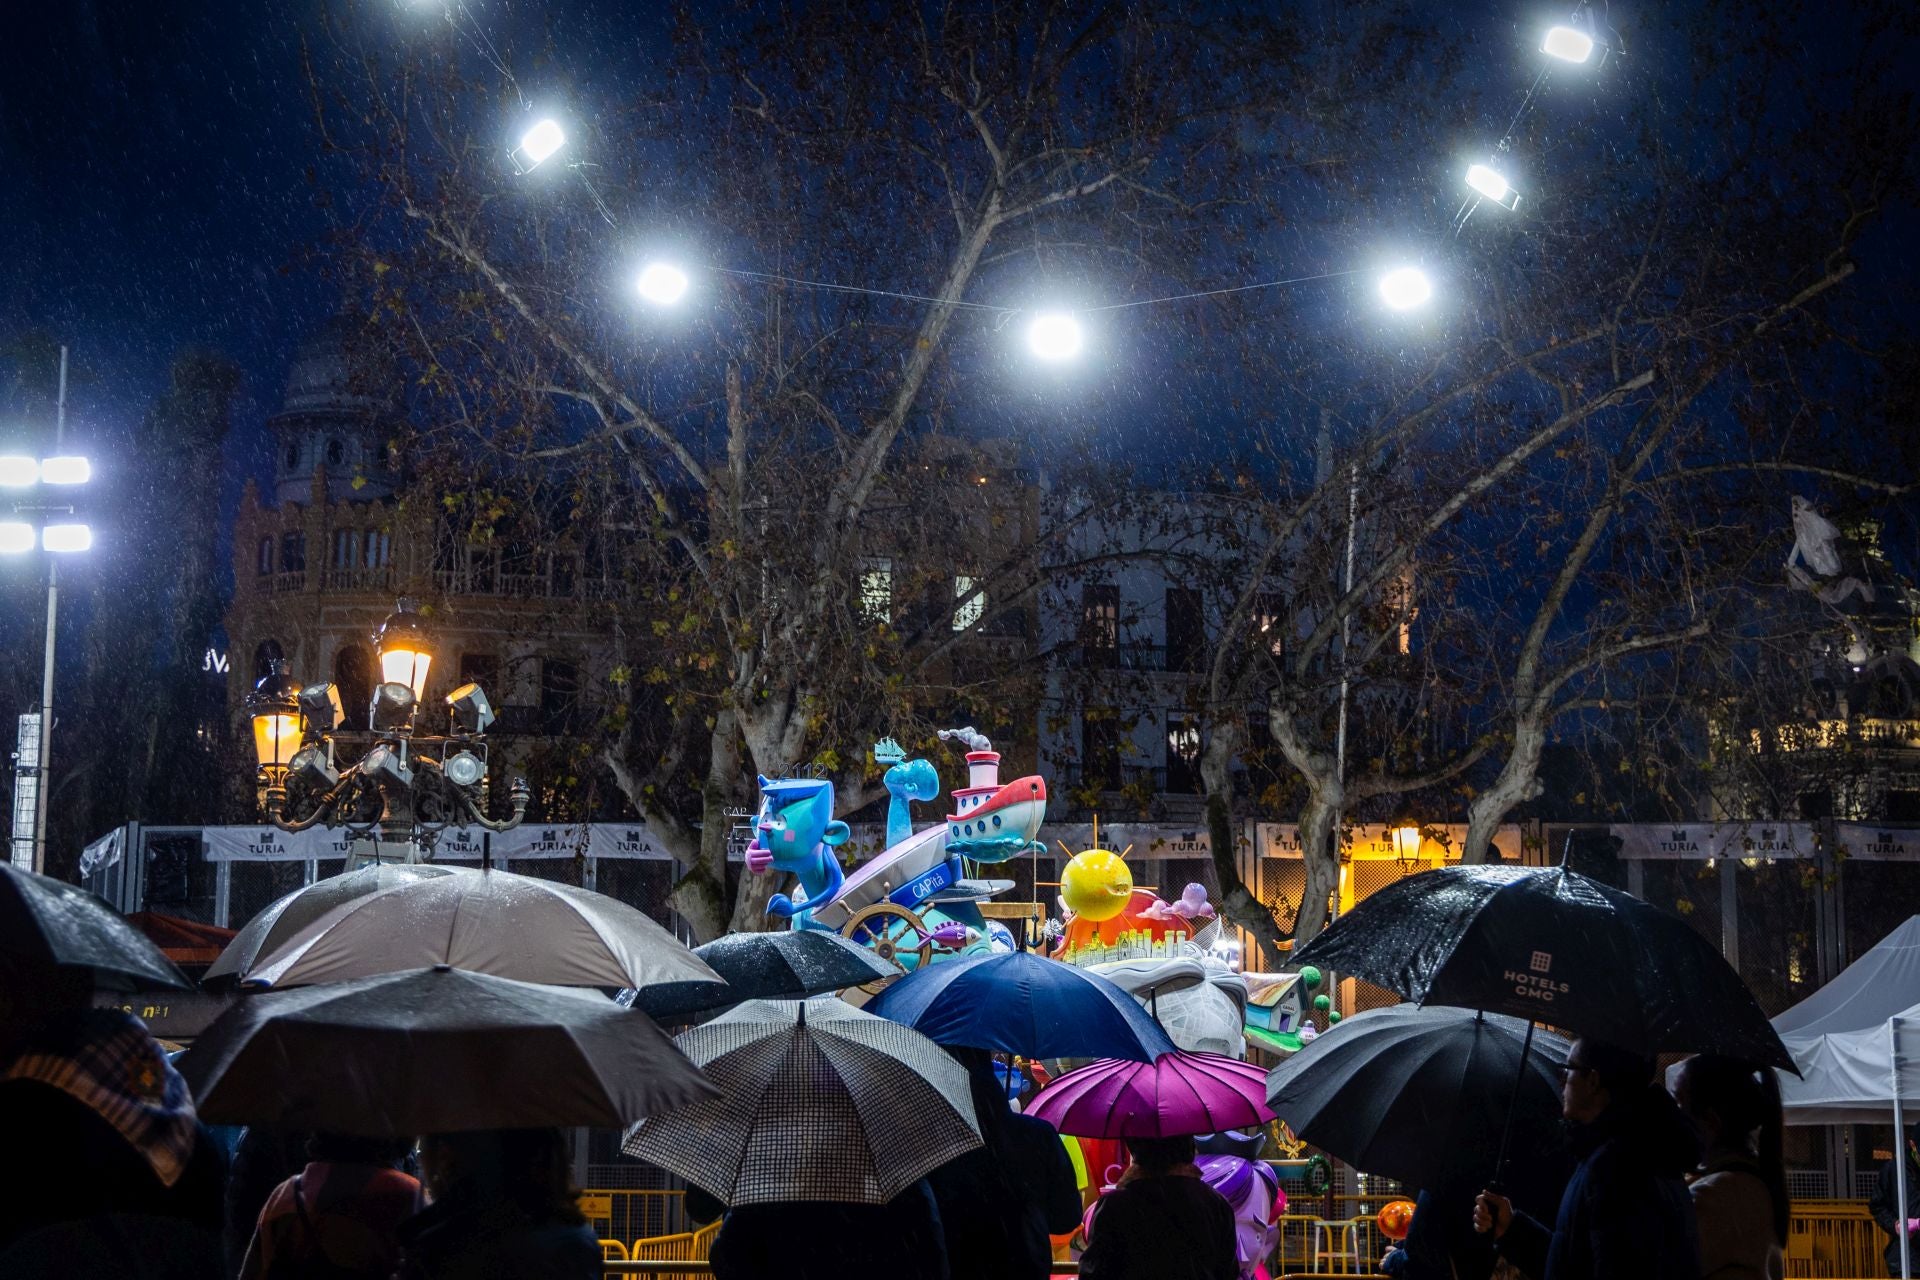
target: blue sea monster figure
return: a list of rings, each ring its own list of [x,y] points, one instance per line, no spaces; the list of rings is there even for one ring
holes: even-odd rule
[[[907,759],[904,749],[893,739],[887,737],[874,745],[873,754],[876,762],[890,766],[883,777],[883,784],[890,797],[888,810],[885,845],[890,848],[908,839],[913,833],[910,804],[916,801],[923,802],[937,798],[941,786],[937,768],[923,758]]]
[[[775,894],[768,902],[768,913],[790,919],[794,928],[814,927],[808,907],[822,905],[839,892],[845,875],[833,848],[848,839],[848,824],[833,818],[834,788],[830,779],[769,779],[763,776],[758,779],[763,801],[755,821],[755,835],[745,854],[747,869],[757,875],[774,868],[798,877],[802,892],[798,901],[784,893]]]

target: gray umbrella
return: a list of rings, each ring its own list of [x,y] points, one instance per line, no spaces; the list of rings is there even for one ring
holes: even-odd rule
[[[280,897],[259,912],[246,924],[202,976],[202,985],[216,989],[245,981],[259,958],[274,953],[330,911],[346,903],[401,884],[456,874],[470,873],[469,869],[443,865],[390,863],[370,866],[322,880]]]
[[[608,988],[645,988],[656,983],[720,983],[719,976],[669,932],[638,910],[615,899],[573,886],[494,869],[404,883],[342,904],[308,925],[279,949],[255,961],[248,982],[280,987],[341,981],[439,964],[528,982]]]
[[[208,1029],[176,1063],[192,1089],[201,1118],[211,1123],[262,1123],[291,1128],[388,1137],[494,1128],[561,1126],[620,1127],[646,1115],[700,1101],[715,1093],[698,1070],[651,1020],[594,992],[528,983],[440,967],[331,985],[270,992],[242,999]]]
[[[635,992],[628,1003],[662,1020],[688,1019],[750,999],[793,999],[831,992],[866,983],[898,976],[898,970],[867,949],[831,932],[817,929],[781,929],[773,931],[728,935],[693,950],[726,982],[723,988],[707,983],[663,984]]]
[[[982,1145],[965,1071],[937,1045],[918,1033],[828,997],[802,1002],[753,1001],[676,1039],[722,1095],[674,1113],[653,1116],[628,1133],[622,1149],[685,1178],[730,1205],[801,1200],[884,1204],[933,1168]]]
[[[95,895],[74,885],[0,863],[0,980],[32,981],[37,975],[58,969],[90,971],[97,987],[118,990],[161,988],[191,990],[192,984],[157,946]]]

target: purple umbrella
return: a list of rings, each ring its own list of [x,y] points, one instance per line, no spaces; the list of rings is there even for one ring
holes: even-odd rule
[[[1162,1137],[1202,1134],[1263,1125],[1274,1118],[1264,1099],[1264,1073],[1258,1067],[1218,1054],[1181,1052],[1164,1055],[1152,1063],[1104,1059],[1059,1077],[1036,1095],[1024,1113],[1044,1120],[1066,1135],[1095,1138]]]

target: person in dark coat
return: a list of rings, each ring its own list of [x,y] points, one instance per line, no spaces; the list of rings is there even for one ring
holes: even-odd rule
[[[716,1280],[841,1280],[854,1276],[883,1277],[887,1280],[950,1280],[946,1238],[937,1204],[926,1180],[921,1178],[884,1205],[802,1201],[743,1205],[724,1210],[722,1225],[708,1257]],[[690,1187],[684,1204],[691,1219],[702,1224],[722,1214],[722,1205],[709,1194]]]
[[[1639,1280],[1698,1280],[1700,1269],[1694,1213],[1683,1177],[1699,1162],[1699,1138],[1664,1089],[1653,1084],[1653,1060],[1587,1037],[1574,1041],[1564,1068],[1563,1113],[1578,1162],[1562,1196],[1557,1219],[1551,1230],[1526,1213],[1515,1213],[1510,1198],[1488,1188],[1477,1199],[1473,1214],[1475,1229],[1491,1232],[1503,1257],[1535,1280],[1603,1280],[1631,1276]]]
[[[1869,1201],[1869,1210],[1882,1231],[1890,1237],[1883,1256],[1889,1276],[1900,1276],[1899,1231],[1908,1232],[1910,1270],[1920,1275],[1920,1125],[1916,1125],[1907,1133],[1903,1152],[1906,1162],[1906,1204],[1898,1207],[1897,1169],[1892,1159],[1884,1163],[1878,1175],[1875,1190]]]
[[[258,1215],[258,1222],[238,1272],[239,1280],[329,1277],[339,1280],[389,1280],[399,1260],[398,1227],[420,1209],[421,1188],[416,1178],[397,1169],[411,1143],[318,1133],[307,1144],[310,1160],[271,1192]]]
[[[262,1210],[275,1190],[305,1166],[310,1133],[252,1124],[243,1130],[231,1158],[229,1175],[225,1190],[225,1217],[224,1236],[228,1275],[238,1275],[253,1237]]]
[[[1195,1142],[1190,1138],[1131,1138],[1125,1142],[1132,1163],[1116,1187],[1096,1204],[1088,1216],[1088,1246],[1080,1259],[1081,1275],[1089,1280],[1239,1280],[1234,1215],[1228,1202],[1202,1180],[1195,1165]]]
[[[514,1129],[431,1135],[421,1140],[421,1165],[430,1204],[400,1226],[398,1233],[402,1254],[399,1280],[599,1280],[603,1258],[596,1235],[580,1211],[569,1176],[564,1138],[558,1129]]]
[[[138,1018],[117,1009],[92,1009],[92,976],[84,971],[58,971],[27,976],[0,974],[0,1126],[13,1157],[0,1163],[0,1277],[83,1274],[217,1276],[221,1269],[222,1191],[226,1175],[225,1155],[199,1122],[185,1082]]]
[[[953,1048],[948,1050],[967,1070],[983,1145],[934,1170],[927,1178],[944,1223],[966,1225],[947,1237],[948,1263],[954,1280],[1041,1280],[1051,1273],[1051,1236],[1067,1234],[1077,1228],[1083,1212],[1072,1162],[1055,1129],[1045,1122],[1014,1113],[996,1075],[991,1054],[979,1049]]]

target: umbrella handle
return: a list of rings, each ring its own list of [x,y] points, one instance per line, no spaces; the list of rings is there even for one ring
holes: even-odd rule
[[[1504,1177],[1509,1143],[1511,1136],[1514,1112],[1517,1108],[1526,1072],[1528,1054],[1536,1025],[1535,1020],[1529,1019],[1522,1046],[1518,1069],[1510,1095],[1509,1103],[1504,1121],[1495,1172],[1491,1185],[1498,1185]]]

